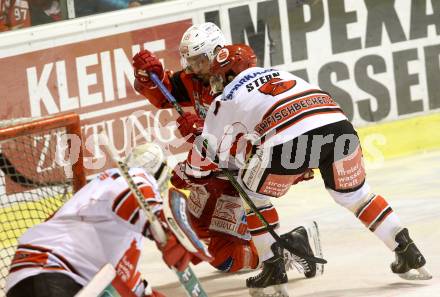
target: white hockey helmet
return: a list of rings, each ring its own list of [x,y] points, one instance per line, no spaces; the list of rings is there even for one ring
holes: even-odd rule
[[[205,23],[193,25],[186,30],[182,37],[179,48],[181,59],[182,67],[186,68],[189,66],[186,59],[193,57],[201,55],[206,55],[210,62],[212,62],[216,55],[215,49],[218,47],[222,48],[225,44],[225,38],[222,32],[218,26],[211,22],[205,22]]]
[[[140,145],[134,148],[131,153],[127,156],[126,160],[126,164],[130,167],[136,167],[143,168],[151,175],[155,178],[157,182],[159,187],[159,191],[162,193],[168,189],[168,181],[170,178],[168,167],[166,161],[166,157],[163,150],[158,144],[152,143],[145,143],[147,144]]]

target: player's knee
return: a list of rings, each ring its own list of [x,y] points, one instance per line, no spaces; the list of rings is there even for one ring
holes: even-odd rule
[[[236,272],[243,269],[253,269],[257,267],[258,263],[258,254],[253,242],[249,241],[240,241],[234,243],[229,246],[217,251],[214,255],[215,260],[211,262],[211,265],[217,269],[224,272]]]
[[[225,272],[234,272],[230,270],[232,268],[234,263],[234,259],[231,257],[226,258],[228,259],[221,259],[224,260],[224,261],[218,264],[216,263],[211,263],[217,270]]]
[[[370,191],[370,187],[366,181],[361,188],[351,192],[338,192],[331,189],[327,189],[330,194],[335,201],[335,202],[344,207],[352,211],[352,212],[356,212],[357,210],[364,202],[369,196]]]

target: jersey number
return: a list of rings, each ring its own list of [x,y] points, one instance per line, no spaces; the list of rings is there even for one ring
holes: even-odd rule
[[[15,8],[14,11],[14,13],[16,21],[26,20],[27,14],[27,10],[25,9]]]

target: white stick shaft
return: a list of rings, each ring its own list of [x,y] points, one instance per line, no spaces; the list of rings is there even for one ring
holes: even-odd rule
[[[129,169],[126,163],[121,160],[116,150],[113,146],[108,140],[108,137],[101,133],[98,135],[100,144],[104,145],[104,150],[109,156],[116,164],[119,170],[123,177],[126,181],[130,189],[137,201],[139,205],[142,209],[146,215],[147,219],[150,224],[150,230],[152,234],[156,241],[163,245],[166,243],[167,239],[166,233],[164,231],[160,222],[155,215],[148,204],[145,200],[142,194],[130,175],[129,173]]]

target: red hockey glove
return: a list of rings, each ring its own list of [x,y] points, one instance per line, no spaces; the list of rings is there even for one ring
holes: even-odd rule
[[[159,216],[165,231],[167,239],[166,243],[164,245],[156,241],[157,248],[162,252],[162,257],[164,261],[169,267],[173,267],[182,272],[186,269],[190,262],[197,263],[204,261],[208,261],[212,260],[211,256],[201,253],[195,249],[194,253],[189,251],[179,240],[167,224],[163,212],[161,212]],[[174,191],[182,193],[175,189],[174,189]]]
[[[132,66],[133,64],[135,78],[141,83],[150,88],[152,88],[156,85],[151,80],[148,75],[149,71],[155,73],[162,81],[164,77],[164,72],[162,64],[159,60],[154,54],[147,50],[142,50],[133,57],[133,61]]]
[[[182,246],[174,234],[170,231],[167,232],[168,239],[164,247],[158,247],[162,252],[162,256],[165,263],[170,267],[175,267],[179,271],[184,271],[189,264],[193,257],[197,257],[191,253]]]
[[[178,163],[173,169],[170,181],[173,186],[179,189],[185,189],[189,190],[196,185],[204,185],[208,183],[210,179],[209,177],[195,177],[190,174],[187,174],[185,171],[186,165],[187,167],[186,160],[182,162]]]
[[[181,162],[176,165],[172,172],[172,176],[170,181],[175,188],[181,189],[185,189],[193,191],[204,192],[211,197],[218,197],[224,193],[232,196],[236,196],[236,191],[227,179],[222,179],[217,177],[219,173],[215,172],[210,175],[206,177],[201,178],[197,178],[187,175],[184,171],[185,166],[185,162]]]
[[[183,137],[190,135],[196,136],[201,134],[203,130],[203,126],[204,122],[203,119],[192,113],[186,112],[184,112],[177,120],[178,125],[178,129],[180,133]]]
[[[170,181],[173,186],[179,189],[188,189],[190,186],[191,182],[189,178],[184,171],[185,169],[185,162],[179,162],[173,169]]]

